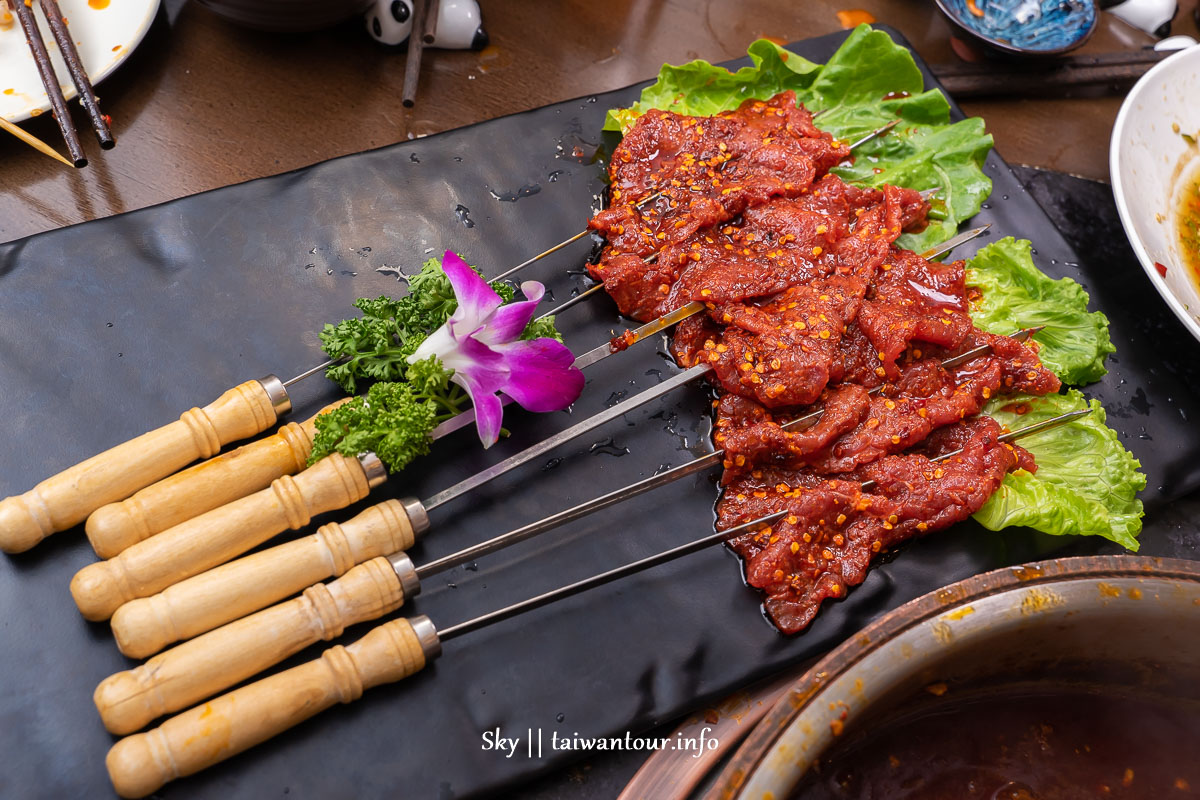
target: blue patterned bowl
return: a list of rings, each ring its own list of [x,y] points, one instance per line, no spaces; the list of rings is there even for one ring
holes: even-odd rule
[[[1033,56],[1049,56],[1064,53],[1080,46],[1089,38],[1097,25],[1098,13],[1094,0],[937,0],[937,4],[954,25],[970,37],[990,47],[1005,53]]]

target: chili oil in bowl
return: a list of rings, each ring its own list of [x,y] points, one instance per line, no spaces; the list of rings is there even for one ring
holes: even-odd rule
[[[901,606],[849,638],[796,681],[734,755],[708,796],[715,798],[946,800],[974,797],[990,800],[1056,800],[1200,796],[1200,762],[1193,753],[1200,738],[1200,563],[1122,555],[1059,559],[993,571],[956,583]]]
[[[1197,227],[1200,221],[1200,101],[1200,46],[1194,46],[1167,58],[1144,75],[1127,95],[1117,118],[1110,143],[1110,171],[1115,200],[1124,230],[1147,276],[1169,308],[1200,341],[1200,272],[1197,268]]]

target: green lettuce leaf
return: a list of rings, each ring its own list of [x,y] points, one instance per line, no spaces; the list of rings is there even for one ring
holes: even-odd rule
[[[1091,407],[1093,413],[1056,428],[1035,434],[1019,443],[1034,453],[1038,468],[1034,474],[1021,470],[1006,475],[998,491],[972,516],[991,531],[1013,526],[1026,526],[1053,535],[1094,535],[1109,539],[1136,552],[1144,507],[1136,495],[1146,484],[1146,477],[1139,472],[1140,464],[1120,443],[1116,433],[1105,424],[1106,414],[1097,400],[1088,401],[1079,391],[1073,389],[1064,394],[1039,397],[1018,395],[994,399],[982,410],[1012,431],[1064,413]]]
[[[684,115],[707,116],[736,108],[747,99],[767,99],[784,90],[805,91],[817,77],[821,67],[765,39],[759,39],[747,49],[754,66],[741,68],[735,73],[700,59],[681,66],[664,64],[655,83],[643,90],[640,100],[627,109],[609,109],[603,129],[625,133],[644,112],[650,109],[670,110]]]
[[[966,284],[980,290],[980,296],[971,302],[971,316],[976,326],[991,333],[1008,334],[1026,327],[1047,326],[1033,337],[1041,345],[1040,356],[1045,366],[1055,372],[1064,383],[1078,385],[1096,381],[1107,372],[1104,363],[1106,355],[1115,351],[1108,332],[1108,320],[1102,312],[1088,312],[1088,295],[1080,285],[1069,278],[1052,280],[1033,264],[1030,241],[1007,237],[981,249],[967,264]]]
[[[940,189],[929,226],[921,234],[904,234],[899,245],[919,252],[954,236],[959,222],[975,214],[991,189],[991,182],[981,170],[993,140],[977,117],[950,124],[950,106],[939,90],[924,91],[923,78],[908,50],[894,43],[886,33],[859,26],[825,65],[817,65],[765,39],[751,43],[748,53],[754,65],[732,72],[700,60],[679,66],[664,65],[655,84],[644,89],[639,101],[629,108],[609,110],[604,130],[625,131],[649,108],[667,109],[688,115],[709,115],[734,108],[747,99],[766,99],[788,88],[796,92],[798,100],[814,111],[825,110],[818,124],[839,138],[852,142],[898,117],[902,122],[891,133],[857,147],[854,165],[833,170],[847,180],[873,186],[889,183],[914,189]]]

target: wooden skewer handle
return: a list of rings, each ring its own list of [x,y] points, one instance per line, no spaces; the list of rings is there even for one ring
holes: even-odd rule
[[[279,416],[290,409],[290,401],[281,382],[272,375],[259,380],[246,382],[226,392],[209,405],[187,411],[178,420],[108,450],[47,479],[24,494],[0,501],[0,550],[11,553],[27,550],[50,534],[75,526],[102,505],[120,500],[199,459],[214,456],[224,444],[260,433],[273,425]]]
[[[134,545],[112,559],[91,564],[79,571],[71,581],[71,592],[84,618],[95,621],[107,619],[124,603],[135,598],[148,596],[238,556],[281,532],[306,526],[314,515],[343,508],[365,497],[372,487],[386,480],[386,470],[373,454],[362,462],[334,453],[294,477],[285,475],[275,480],[270,487],[199,516]]]
[[[123,798],[145,797],[175,778],[192,774],[273,737],[339,702],[348,703],[359,699],[367,688],[398,681],[419,671],[441,651],[436,632],[428,617],[420,616],[411,620],[399,619],[384,623],[348,647],[336,646],[324,652],[320,658],[257,681],[169,719],[158,728],[121,739],[109,751],[105,762],[114,788]]]
[[[322,409],[317,416],[299,424],[293,422],[283,426],[274,434],[186,469],[149,486],[123,501],[102,506],[88,517],[85,530],[96,553],[102,558],[111,558],[136,543],[194,517],[269,486],[277,478],[302,471],[312,450],[316,418],[350,399],[346,398]]]
[[[178,583],[153,596],[131,600],[120,607],[110,622],[121,653],[134,658],[145,658],[174,642],[191,638],[281,601],[327,578],[343,575],[354,566],[375,557],[406,551],[414,544],[416,536],[429,526],[420,501],[390,499],[365,510],[345,523],[329,522],[311,536],[297,539],[225,564]]]
[[[347,626],[376,619],[395,610],[420,587],[413,565],[402,553],[392,560],[381,556],[356,566],[329,584],[318,583],[305,590],[299,597],[252,614],[163,652],[138,667],[111,675],[99,684],[94,694],[95,704],[107,729],[114,734],[130,734],[158,717],[191,706],[265,670],[314,643],[339,637]]]

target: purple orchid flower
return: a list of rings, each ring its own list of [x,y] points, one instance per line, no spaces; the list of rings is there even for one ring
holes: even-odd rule
[[[497,442],[501,427],[503,402],[497,393],[503,393],[531,412],[548,412],[566,408],[578,398],[584,385],[584,376],[573,364],[574,356],[566,346],[552,338],[520,339],[545,291],[541,283],[534,281],[523,282],[520,288],[527,300],[507,304],[475,271],[453,252],[447,251],[441,264],[451,283],[458,302],[457,308],[444,325],[429,335],[408,359],[410,364],[436,355],[444,367],[454,372],[450,380],[465,389],[472,399],[478,433],[485,448]]]

